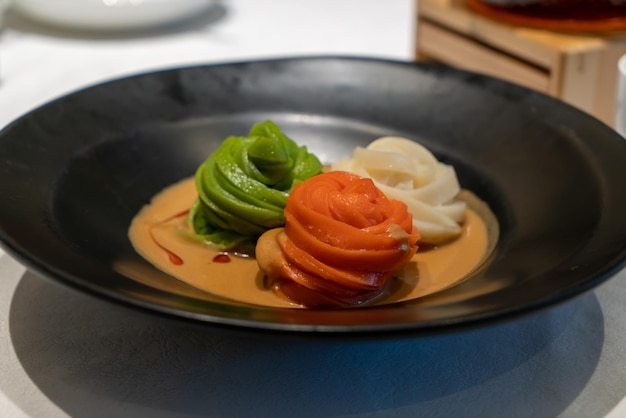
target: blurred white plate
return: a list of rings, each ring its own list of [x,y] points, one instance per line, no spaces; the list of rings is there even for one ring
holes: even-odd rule
[[[208,9],[210,5],[215,4],[216,0],[13,0],[12,6],[15,11],[29,18],[52,25],[87,30],[129,30],[144,29],[179,21],[189,18]]]

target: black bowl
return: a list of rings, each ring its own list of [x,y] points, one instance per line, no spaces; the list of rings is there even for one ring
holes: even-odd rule
[[[626,140],[590,116],[545,95],[497,79],[443,67],[385,60],[335,57],[305,57],[172,69],[111,81],[60,98],[15,121],[0,134],[0,237],[6,250],[38,273],[83,291],[147,311],[229,329],[308,335],[421,335],[492,323],[535,311],[569,299],[601,283],[623,267],[626,256]],[[296,141],[305,144],[327,164],[382,135],[403,135],[420,141],[441,159],[455,166],[461,183],[488,203],[498,219],[501,234],[494,252],[482,268],[463,284],[433,297],[383,306],[343,310],[278,309],[242,304],[200,292],[160,272],[136,254],[126,236],[129,223],[138,210],[165,186],[192,175],[199,163],[229,134],[246,134],[253,122],[273,119]],[[141,281],[121,274],[112,266],[120,260],[131,260],[141,266]]]

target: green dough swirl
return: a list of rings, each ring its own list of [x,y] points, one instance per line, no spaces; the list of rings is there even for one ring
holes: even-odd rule
[[[197,169],[195,179],[198,196],[189,213],[189,221],[195,233],[202,239],[211,243],[219,249],[231,249],[255,240],[266,230],[284,225],[284,208],[290,192],[295,185],[321,172],[322,165],[316,156],[308,152],[306,146],[299,146],[292,140],[282,133],[278,126],[269,120],[254,125],[246,137],[228,137],[206,161]]]

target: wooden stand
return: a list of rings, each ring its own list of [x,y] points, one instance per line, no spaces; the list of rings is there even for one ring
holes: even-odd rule
[[[507,25],[475,13],[466,7],[465,0],[418,0],[417,47],[416,56],[418,60],[430,60],[498,77],[541,91],[575,106],[591,114],[609,125],[614,125],[618,73],[617,63],[621,55],[626,54],[626,34],[621,33],[605,34],[569,34]]]

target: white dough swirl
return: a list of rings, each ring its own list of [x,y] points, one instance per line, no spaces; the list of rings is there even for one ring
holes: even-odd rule
[[[411,140],[400,137],[382,137],[369,144],[366,148],[356,147],[352,158],[344,157],[330,168],[335,171],[341,170],[372,178],[377,187],[390,198],[404,202],[413,216],[413,222],[421,237],[421,242],[436,244],[457,236],[461,231],[460,223],[464,220],[466,203],[456,198],[461,189],[453,167],[440,162],[423,146]]]

